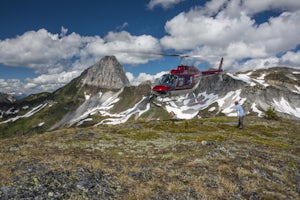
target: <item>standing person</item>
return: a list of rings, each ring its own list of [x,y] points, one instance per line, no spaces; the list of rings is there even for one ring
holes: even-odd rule
[[[235,105],[238,115],[238,123],[237,128],[242,129],[244,128],[243,122],[245,114],[243,109],[241,105],[240,105],[238,101],[235,101]]]

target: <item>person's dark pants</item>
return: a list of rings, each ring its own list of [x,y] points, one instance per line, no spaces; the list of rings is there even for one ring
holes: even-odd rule
[[[238,128],[243,129],[244,127],[243,123],[244,117],[245,116],[239,116],[238,121],[237,129]]]

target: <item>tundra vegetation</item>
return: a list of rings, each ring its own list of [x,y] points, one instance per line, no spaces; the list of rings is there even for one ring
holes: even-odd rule
[[[300,145],[299,138],[300,122],[282,119],[272,120],[250,116],[245,117],[245,129],[241,130],[236,128],[236,118],[220,116],[219,117],[177,121],[166,120],[154,121],[130,121],[124,124],[116,125],[106,125],[94,127],[61,129],[40,134],[35,133],[8,137],[0,139],[0,199],[105,199],[298,199],[300,192]]]

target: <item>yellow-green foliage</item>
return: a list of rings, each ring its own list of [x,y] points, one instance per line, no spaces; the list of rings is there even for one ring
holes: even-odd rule
[[[258,144],[270,147],[283,148],[288,149],[292,149],[290,148],[292,147],[287,144],[283,142],[271,140],[260,138],[251,138],[250,137],[249,142]]]
[[[117,133],[122,135],[127,138],[138,140],[145,140],[156,139],[160,137],[161,136],[157,133],[153,131],[149,130],[142,130],[126,129],[121,129],[123,130],[118,130]]]
[[[220,142],[224,141],[228,139],[226,136],[218,134],[211,134],[205,135],[203,134],[198,136],[194,135],[193,136],[189,135],[184,135],[178,136],[176,137],[178,141],[179,140],[194,141],[198,142],[207,141],[216,141]]]
[[[276,113],[274,108],[270,107],[271,108],[268,108],[265,112],[264,116],[266,119],[273,120],[278,120],[279,118],[279,117]]]

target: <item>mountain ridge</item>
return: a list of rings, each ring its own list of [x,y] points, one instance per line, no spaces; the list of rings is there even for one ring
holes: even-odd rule
[[[267,109],[273,108],[278,115],[284,118],[300,120],[300,70],[288,68],[277,67],[252,71],[235,73],[236,74],[227,73],[202,78],[198,88],[192,93],[182,96],[159,98],[153,98],[151,91],[152,84],[147,82],[137,86],[130,86],[123,68],[114,56],[107,56],[87,69],[78,77],[65,86],[51,93],[36,94],[5,107],[0,105],[0,131],[7,135],[25,133],[40,132],[74,126],[97,126],[103,124],[115,124],[124,123],[131,120],[143,120],[186,119],[221,115],[236,116],[233,102],[239,100],[245,109],[248,115],[255,115],[262,117]]]

